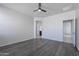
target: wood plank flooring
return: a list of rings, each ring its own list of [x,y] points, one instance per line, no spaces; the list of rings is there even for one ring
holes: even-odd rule
[[[75,50],[75,49],[72,44],[65,43],[51,40],[47,39],[30,39],[32,40],[28,40],[23,42],[17,43],[11,45],[3,46],[5,47],[0,47],[0,56],[78,56],[79,54],[79,52]]]

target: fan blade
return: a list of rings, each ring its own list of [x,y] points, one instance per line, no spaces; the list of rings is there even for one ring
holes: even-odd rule
[[[37,9],[32,12],[34,12],[38,11],[38,9]]]
[[[48,11],[41,9],[41,11],[46,12]]]

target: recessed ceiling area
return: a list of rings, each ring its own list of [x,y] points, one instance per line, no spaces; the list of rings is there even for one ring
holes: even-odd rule
[[[42,8],[46,10],[48,12],[34,12],[32,11],[38,8],[38,3],[1,3],[0,5],[3,6],[4,6],[11,9],[21,13],[27,15],[34,17],[41,17],[48,16],[60,13],[65,12],[72,10],[76,10],[75,9],[79,8],[78,5],[79,7],[79,4],[77,3],[42,3]]]

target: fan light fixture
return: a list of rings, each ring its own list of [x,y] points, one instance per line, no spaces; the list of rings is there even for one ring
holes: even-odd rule
[[[41,3],[38,3],[38,9],[34,10],[33,12],[39,11],[39,12],[43,11],[41,12],[45,12],[47,11],[41,8]]]

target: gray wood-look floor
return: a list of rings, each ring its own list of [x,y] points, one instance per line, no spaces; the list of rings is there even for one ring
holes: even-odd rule
[[[5,47],[0,47],[0,56],[78,56],[79,54],[79,52],[75,50],[75,49],[72,44],[65,43],[51,40],[45,39],[32,39],[30,40],[29,40],[22,42],[10,45],[4,46]]]

